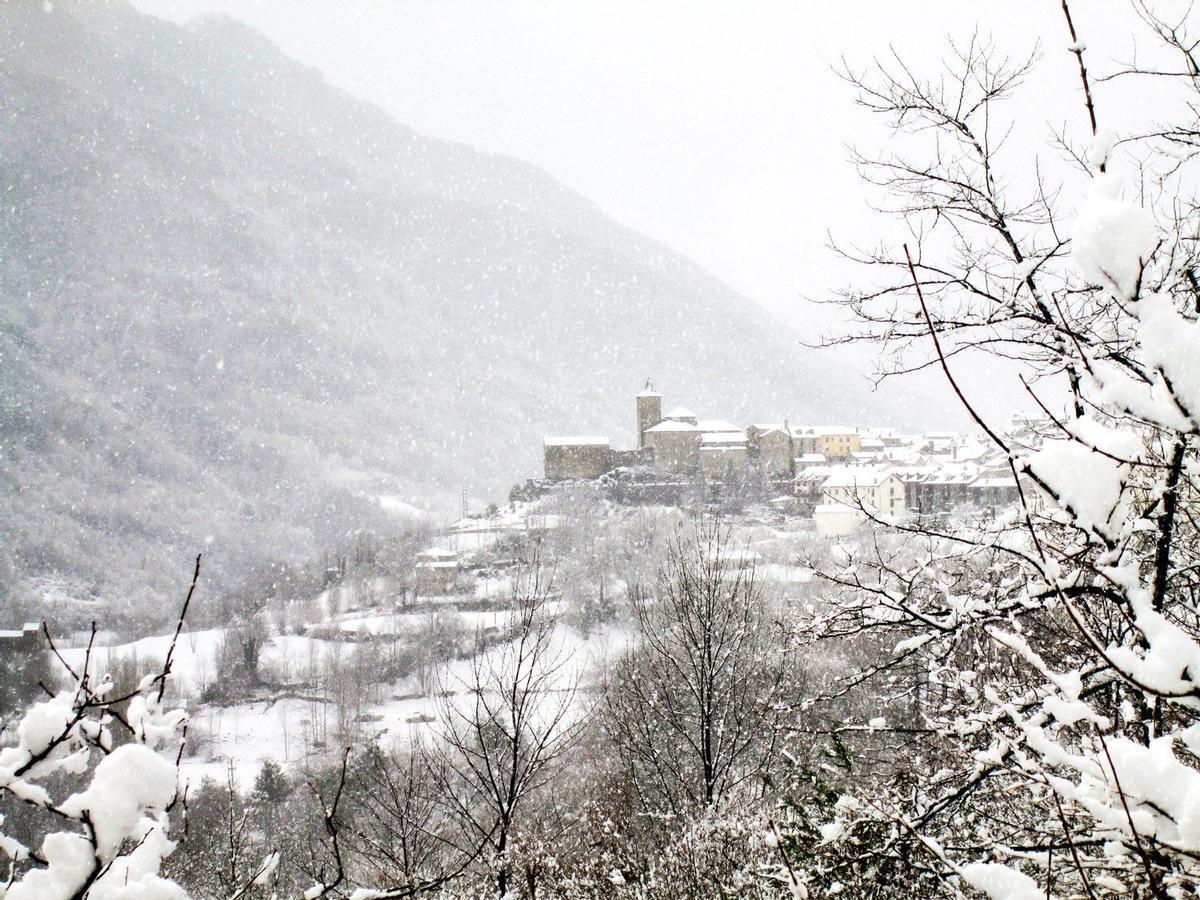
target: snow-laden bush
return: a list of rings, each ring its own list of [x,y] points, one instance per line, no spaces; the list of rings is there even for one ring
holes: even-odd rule
[[[163,708],[160,675],[146,675],[132,696],[114,696],[112,678],[106,677],[93,685],[86,673],[72,676],[70,685],[47,699],[31,704],[16,726],[14,743],[0,750],[0,791],[24,803],[49,813],[62,827],[45,834],[39,846],[26,846],[0,828],[0,847],[12,862],[8,883],[0,888],[3,900],[54,900],[87,897],[96,900],[120,897],[129,900],[169,900],[186,896],[179,886],[159,876],[160,863],[175,847],[168,835],[168,813],[179,797],[177,764],[186,718],[182,711]],[[59,800],[47,786],[61,773],[87,776],[87,787]],[[113,728],[126,730],[130,741],[115,747]],[[124,715],[115,711],[118,704],[129,702]]]
[[[867,543],[822,574],[843,589],[834,607],[811,623],[813,637],[871,632],[888,636],[893,649],[850,680],[875,689],[880,710],[906,709],[902,730],[912,738],[900,767],[914,774],[901,792],[882,779],[845,784],[818,846],[862,855],[866,823],[880,823],[869,854],[891,860],[916,842],[950,894],[965,885],[995,898],[1125,895],[1179,897],[1200,883],[1200,518],[1200,288],[1195,238],[1200,222],[1192,170],[1200,140],[1195,103],[1183,105],[1184,117],[1139,142],[1139,181],[1121,177],[1112,135],[1099,129],[1080,43],[1075,45],[1092,131],[1090,147],[1073,152],[1077,173],[1063,176],[1063,194],[1075,190],[1074,221],[1062,223],[1045,171],[1004,179],[1003,104],[1037,68],[1001,58],[992,46],[978,40],[954,50],[941,76],[927,81],[899,62],[854,79],[864,107],[888,117],[901,136],[891,157],[859,160],[868,179],[890,190],[917,243],[868,259],[876,268],[901,273],[889,286],[847,296],[871,339],[899,349],[895,371],[911,368],[918,345],[944,373],[1021,487],[1021,505],[1010,515],[958,528],[918,520],[899,526],[921,550],[914,559],[890,556]],[[972,350],[992,351],[1019,365],[1027,390],[1046,415],[1037,437],[1015,438],[982,414],[954,376],[957,357]],[[1189,46],[1182,26],[1168,26],[1146,15],[1156,35],[1175,51]],[[818,872],[807,873],[815,886],[829,887]]]
[[[0,754],[0,797],[32,809],[34,823],[49,823],[35,841],[23,842],[0,814],[0,849],[9,859],[8,875],[0,885],[0,900],[180,900],[188,896],[183,887],[160,873],[164,862],[177,846],[170,834],[170,814],[185,798],[178,771],[187,732],[187,714],[163,702],[174,653],[200,573],[199,556],[172,642],[159,671],[144,675],[131,690],[122,691],[112,674],[94,678],[91,648],[77,670],[45,638],[65,672],[65,686],[53,693],[42,683],[48,697],[30,704],[4,734]],[[278,856],[271,854],[232,896],[243,897],[251,887],[267,884]],[[339,870],[329,882],[318,882],[308,893],[323,897],[341,879]],[[326,807],[327,824],[336,812],[336,802],[331,813]],[[78,784],[76,791],[62,785]]]

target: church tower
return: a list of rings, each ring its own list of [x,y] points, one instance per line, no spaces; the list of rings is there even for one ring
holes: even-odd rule
[[[636,397],[638,449],[645,447],[645,431],[661,422],[661,395],[655,391],[651,382],[648,378],[644,388]]]

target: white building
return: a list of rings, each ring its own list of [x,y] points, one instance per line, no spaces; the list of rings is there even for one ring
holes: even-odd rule
[[[834,468],[823,484],[823,492],[829,503],[863,510],[888,520],[896,520],[903,515],[905,508],[904,482],[890,469],[868,466],[846,466]]]

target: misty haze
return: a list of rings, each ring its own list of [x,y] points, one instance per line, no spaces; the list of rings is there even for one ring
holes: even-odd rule
[[[617,2],[602,4],[252,0],[0,0],[0,900],[340,898],[1183,898],[1200,896],[1200,17],[1179,0],[1036,0],[1015,10],[998,3]]]

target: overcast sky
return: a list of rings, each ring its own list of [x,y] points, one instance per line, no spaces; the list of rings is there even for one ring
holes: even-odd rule
[[[846,144],[875,148],[885,139],[879,125],[853,106],[853,92],[832,72],[842,57],[857,67],[893,47],[919,67],[936,65],[947,34],[965,37],[977,28],[1017,55],[1041,45],[1043,62],[1020,103],[1030,130],[1019,138],[1038,149],[1053,127],[1086,125],[1059,0],[1010,0],[1006,2],[858,0],[835,2],[668,2],[664,0],[621,2],[331,2],[315,0],[139,0],[138,7],[178,21],[215,9],[256,26],[288,54],[319,68],[332,83],[376,103],[416,130],[538,163],[621,221],[684,252],[754,300],[812,336],[830,314],[799,299],[826,296],[858,275],[826,249],[827,231],[840,239],[872,241],[884,227],[847,161]],[[1076,0],[1075,19],[1096,64],[1129,56],[1135,23],[1127,0]]]

